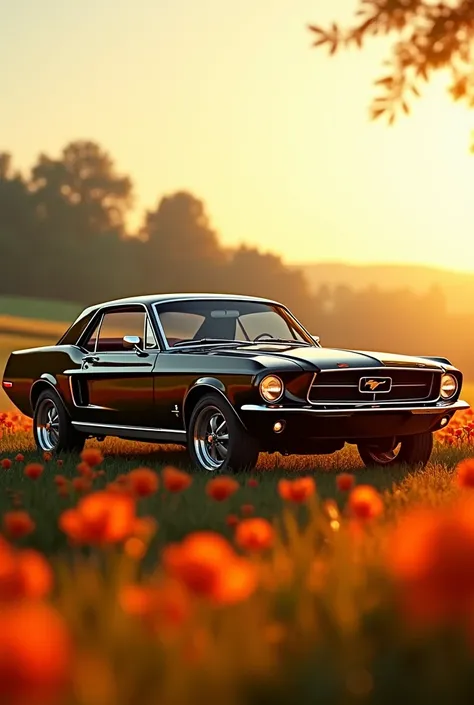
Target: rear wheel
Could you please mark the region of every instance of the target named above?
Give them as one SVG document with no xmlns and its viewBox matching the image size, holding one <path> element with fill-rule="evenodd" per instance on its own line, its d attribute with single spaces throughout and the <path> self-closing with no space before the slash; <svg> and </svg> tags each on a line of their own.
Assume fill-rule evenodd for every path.
<svg viewBox="0 0 474 705">
<path fill-rule="evenodd" d="M 53 453 L 66 452 L 80 452 L 84 447 L 86 436 L 75 430 L 65 409 L 62 401 L 57 393 L 53 389 L 45 390 L 40 394 L 35 407 L 33 422 L 33 432 L 36 444 L 39 450 Z"/>
<path fill-rule="evenodd" d="M 366 467 L 376 466 L 383 467 L 391 466 L 399 463 L 424 467 L 428 462 L 430 458 L 433 446 L 433 435 L 430 431 L 424 433 L 402 437 L 398 439 L 381 440 L 377 443 L 358 443 L 358 450 L 362 460 Z"/>
<path fill-rule="evenodd" d="M 211 472 L 220 472 L 228 470 L 239 471 L 253 469 L 257 463 L 259 451 L 256 441 L 247 433 L 233 411 L 225 401 L 216 394 L 209 394 L 200 399 L 193 410 L 188 428 L 188 450 L 192 461 L 198 468 Z"/>
</svg>

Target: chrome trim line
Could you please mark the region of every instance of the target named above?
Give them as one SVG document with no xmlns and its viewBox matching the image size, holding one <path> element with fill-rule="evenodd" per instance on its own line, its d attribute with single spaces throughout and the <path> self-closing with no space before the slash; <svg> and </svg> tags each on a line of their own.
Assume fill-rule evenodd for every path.
<svg viewBox="0 0 474 705">
<path fill-rule="evenodd" d="M 254 404 L 245 404 L 240 409 L 244 412 L 275 412 L 282 414 L 297 412 L 312 413 L 329 416 L 331 415 L 350 416 L 357 412 L 374 413 L 381 413 L 390 412 L 401 413 L 406 412 L 419 415 L 428 414 L 441 414 L 470 408 L 470 404 L 462 400 L 452 403 L 444 404 L 438 403 L 437 405 L 431 404 L 426 406 L 388 407 L 375 404 L 366 404 L 351 408 L 328 409 L 324 408 L 319 409 L 304 407 L 289 408 L 287 407 L 273 407 Z"/>
<path fill-rule="evenodd" d="M 151 437 L 158 434 L 168 437 L 177 436 L 181 437 L 187 435 L 184 430 L 135 426 L 131 426 L 114 424 L 92 423 L 80 421 L 72 421 L 73 426 L 83 430 L 89 429 L 90 434 L 96 431 L 109 431 L 109 435 L 117 435 L 119 436 L 123 434 L 128 435 L 130 431 L 133 434 L 139 434 L 141 433 L 149 435 Z"/>
<path fill-rule="evenodd" d="M 322 405 L 327 406 L 344 404 L 342 403 L 355 404 L 354 400 L 350 400 L 346 402 L 340 400 L 336 402 L 326 401 L 312 401 L 310 398 L 311 389 L 314 387 L 323 387 L 323 385 L 315 385 L 314 382 L 317 376 L 326 372 L 336 372 L 373 370 L 375 368 L 340 368 L 324 370 L 314 373 L 312 380 L 307 392 L 306 401 L 313 406 L 316 405 Z M 402 370 L 431 372 L 433 375 L 429 392 L 424 399 L 428 399 L 432 391 L 435 379 L 435 373 L 445 374 L 443 370 L 406 367 L 387 367 L 381 369 L 394 370 Z M 421 403 L 423 399 L 408 399 L 400 401 L 385 401 L 376 402 L 379 404 L 404 404 L 418 401 Z M 324 385 L 327 387 L 335 388 L 342 387 L 355 387 L 358 385 Z M 442 399 L 440 394 L 432 403 L 437 403 Z M 415 386 L 413 385 L 392 385 L 392 387 L 403 386 Z M 376 393 L 378 392 L 374 392 L 374 402 Z M 383 392 L 379 392 L 381 395 Z"/>
</svg>

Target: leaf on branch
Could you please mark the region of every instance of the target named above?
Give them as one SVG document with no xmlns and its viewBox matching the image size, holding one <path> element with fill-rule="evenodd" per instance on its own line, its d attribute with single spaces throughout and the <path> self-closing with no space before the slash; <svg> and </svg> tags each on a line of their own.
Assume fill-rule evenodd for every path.
<svg viewBox="0 0 474 705">
<path fill-rule="evenodd" d="M 408 115 L 410 113 L 410 109 L 408 105 L 405 101 L 402 101 L 402 108 L 404 112 L 404 113 Z"/>
<path fill-rule="evenodd" d="M 388 87 L 393 85 L 394 80 L 392 76 L 387 76 L 387 77 L 379 79 L 375 81 L 375 85 L 380 86 L 384 86 Z"/>
<path fill-rule="evenodd" d="M 372 120 L 376 120 L 387 112 L 387 108 L 372 108 L 371 110 L 370 119 Z"/>
<path fill-rule="evenodd" d="M 329 41 L 327 37 L 323 37 L 313 42 L 312 46 L 315 47 L 323 45 L 328 43 L 328 41 Z"/>
<path fill-rule="evenodd" d="M 411 89 L 413 93 L 416 97 L 420 97 L 420 92 L 416 86 L 417 85 L 412 84 L 411 87 Z"/>
<path fill-rule="evenodd" d="M 391 114 L 388 122 L 389 126 L 393 126 L 395 122 L 396 118 L 395 112 L 392 112 Z"/>
<path fill-rule="evenodd" d="M 313 25 L 309 25 L 308 28 L 311 31 L 317 34 L 324 35 L 322 36 L 327 36 L 327 32 L 321 28 L 317 26 Z"/>
</svg>

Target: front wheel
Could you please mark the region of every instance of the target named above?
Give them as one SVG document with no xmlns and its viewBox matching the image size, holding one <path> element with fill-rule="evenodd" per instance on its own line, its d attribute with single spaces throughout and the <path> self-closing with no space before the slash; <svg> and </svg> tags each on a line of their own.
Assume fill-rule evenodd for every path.
<svg viewBox="0 0 474 705">
<path fill-rule="evenodd" d="M 59 396 L 52 388 L 41 392 L 37 401 L 34 412 L 33 425 L 34 439 L 39 450 L 55 453 L 64 452 L 80 452 L 84 447 L 86 436 L 75 430 Z"/>
<path fill-rule="evenodd" d="M 259 452 L 256 442 L 246 431 L 227 402 L 216 394 L 208 394 L 199 400 L 192 412 L 188 428 L 188 448 L 193 464 L 199 468 L 211 472 L 222 472 L 227 470 L 238 471 L 253 469 L 257 463 Z"/>
<path fill-rule="evenodd" d="M 433 435 L 430 431 L 424 433 L 402 437 L 389 443 L 385 442 L 373 443 L 358 443 L 358 449 L 360 456 L 366 467 L 387 467 L 402 463 L 413 466 L 424 467 L 428 462 L 430 458 L 433 446 Z"/>
</svg>

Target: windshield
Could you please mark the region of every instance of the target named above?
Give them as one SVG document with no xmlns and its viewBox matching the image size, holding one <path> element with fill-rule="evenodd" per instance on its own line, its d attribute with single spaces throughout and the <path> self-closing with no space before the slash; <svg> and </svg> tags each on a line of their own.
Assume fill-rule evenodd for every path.
<svg viewBox="0 0 474 705">
<path fill-rule="evenodd" d="M 170 347 L 198 341 L 237 341 L 248 342 L 281 341 L 290 343 L 315 345 L 314 341 L 301 326 L 286 310 L 279 306 L 256 301 L 196 300 L 186 300 L 166 303 L 162 305 L 156 305 L 155 309 L 165 336 Z"/>
</svg>

